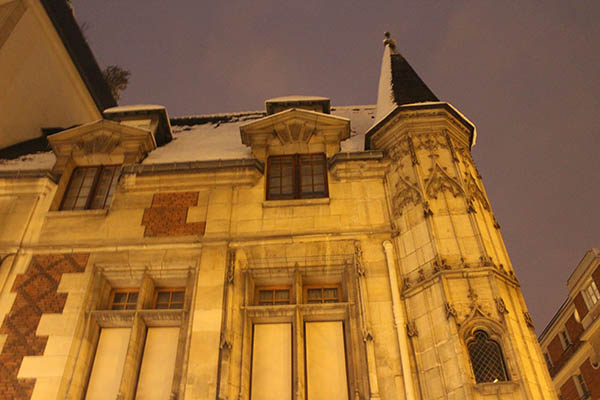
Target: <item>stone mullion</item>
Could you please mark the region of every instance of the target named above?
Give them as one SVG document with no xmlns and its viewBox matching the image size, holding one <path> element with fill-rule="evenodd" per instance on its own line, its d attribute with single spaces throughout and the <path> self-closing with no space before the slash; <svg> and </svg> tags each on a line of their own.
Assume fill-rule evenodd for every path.
<svg viewBox="0 0 600 400">
<path fill-rule="evenodd" d="M 188 364 L 189 346 L 189 340 L 191 337 L 191 306 L 193 303 L 193 289 L 195 286 L 195 281 L 196 275 L 191 269 L 188 273 L 188 277 L 185 290 L 184 307 L 184 313 L 182 317 L 181 326 L 178 341 L 175 368 L 172 380 L 172 392 L 178 399 L 179 393 L 185 393 L 184 383 Z"/>
<path fill-rule="evenodd" d="M 366 273 L 362 260 L 362 250 L 360 246 L 360 242 L 355 241 L 355 256 L 354 261 L 355 273 L 357 278 L 358 294 L 358 300 L 361 324 L 362 339 L 365 344 L 366 348 L 367 370 L 369 378 L 369 399 L 380 399 L 376 368 L 376 362 L 374 340 L 368 316 L 368 294 L 365 285 L 364 277 Z"/>
<path fill-rule="evenodd" d="M 123 373 L 120 384 L 119 395 L 122 397 L 118 400 L 133 400 L 135 396 L 135 392 L 137 385 L 137 380 L 143 352 L 143 348 L 147 332 L 147 327 L 139 313 L 136 312 L 131 329 L 130 338 L 123 369 Z"/>
<path fill-rule="evenodd" d="M 232 353 L 232 334 L 231 332 L 232 326 L 234 279 L 235 251 L 229 250 L 227 256 L 227 265 L 224 284 L 223 309 L 221 334 L 220 343 L 218 379 L 217 386 L 218 384 L 217 399 L 224 399 L 228 397 L 227 394 L 229 392 L 230 368 Z"/>
<path fill-rule="evenodd" d="M 361 398 L 361 393 L 366 393 L 368 386 L 368 379 L 363 372 L 366 365 L 366 355 L 364 346 L 360 335 L 356 334 L 361 331 L 360 326 L 360 316 L 358 300 L 358 277 L 348 268 L 346 268 L 343 275 L 346 291 L 346 297 L 349 302 L 346 314 L 348 326 L 345 326 L 345 334 L 351 350 L 346 352 L 350 358 L 348 361 L 350 382 L 351 396 L 354 398 Z"/>
<path fill-rule="evenodd" d="M 252 323 L 248 315 L 247 307 L 250 303 L 250 294 L 253 290 L 250 274 L 246 271 L 244 271 L 244 286 L 242 298 L 242 304 L 241 339 L 241 353 L 239 365 L 240 365 L 238 396 L 237 395 L 238 400 L 244 400 L 249 397 L 250 381 L 251 358 L 249 355 L 252 348 Z"/>
<path fill-rule="evenodd" d="M 306 378 L 304 373 L 305 369 L 305 355 L 304 326 L 304 317 L 303 313 L 298 306 L 303 303 L 303 287 L 302 274 L 297 268 L 294 272 L 294 291 L 296 307 L 294 313 L 294 319 L 292 325 L 292 335 L 294 345 L 292 351 L 292 367 L 294 380 L 292 381 L 294 397 L 298 400 L 305 399 L 306 382 Z"/>
</svg>

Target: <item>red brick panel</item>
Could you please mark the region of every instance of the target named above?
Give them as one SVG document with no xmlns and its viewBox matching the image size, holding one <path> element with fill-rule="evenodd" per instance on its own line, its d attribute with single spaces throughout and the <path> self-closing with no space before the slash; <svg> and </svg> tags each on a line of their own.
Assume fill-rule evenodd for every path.
<svg viewBox="0 0 600 400">
<path fill-rule="evenodd" d="M 570 377 L 568 379 L 563 385 L 560 389 L 560 393 L 562 396 L 563 400 L 579 400 L 579 396 L 573 379 L 574 378 Z"/>
<path fill-rule="evenodd" d="M 547 348 L 550 357 L 553 365 L 557 365 L 556 364 L 560 359 L 563 353 L 563 348 L 562 344 L 558 335 L 556 335 L 552 341 L 549 344 Z"/>
<path fill-rule="evenodd" d="M 566 329 L 568 335 L 572 342 L 575 346 L 579 341 L 579 337 L 583 331 L 583 327 L 581 323 L 577 322 L 574 315 L 571 315 L 565 324 Z"/>
<path fill-rule="evenodd" d="M 158 193 L 154 195 L 151 208 L 145 208 L 142 223 L 146 228 L 143 236 L 147 237 L 181 236 L 190 235 L 203 235 L 205 230 L 205 222 L 199 222 L 187 223 L 187 216 L 189 207 L 197 206 L 198 196 L 198 192 L 173 192 L 169 193 Z"/>
<path fill-rule="evenodd" d="M 34 256 L 26 272 L 17 276 L 11 291 L 17 293 L 15 300 L 0 329 L 0 333 L 8 335 L 0 356 L 0 399 L 21 400 L 30 399 L 36 379 L 17 379 L 17 375 L 24 356 L 34 356 L 43 355 L 48 337 L 36 336 L 36 332 L 42 313 L 62 313 L 66 300 L 66 293 L 56 293 L 62 274 L 74 272 L 83 272 L 87 263 L 88 254 L 44 255 Z"/>
<path fill-rule="evenodd" d="M 600 369 L 594 369 L 588 357 L 588 359 L 580 366 L 580 370 L 583 377 L 585 383 L 590 393 L 592 399 L 600 398 Z"/>
<path fill-rule="evenodd" d="M 583 296 L 581 292 L 579 292 L 577 296 L 574 299 L 574 304 L 576 308 L 581 319 L 582 319 L 587 315 L 588 311 L 587 305 L 586 304 L 583 298 Z"/>
</svg>

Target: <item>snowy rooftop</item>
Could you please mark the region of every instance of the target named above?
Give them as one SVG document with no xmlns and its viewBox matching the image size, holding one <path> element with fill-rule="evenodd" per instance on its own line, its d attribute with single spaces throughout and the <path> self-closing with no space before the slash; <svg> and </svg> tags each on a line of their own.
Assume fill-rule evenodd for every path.
<svg viewBox="0 0 600 400">
<path fill-rule="evenodd" d="M 239 128 L 242 125 L 265 116 L 265 112 L 258 111 L 223 114 L 203 115 L 171 118 L 171 122 L 173 134 L 173 140 L 151 152 L 141 164 L 155 164 L 179 162 L 218 160 L 252 158 L 250 148 L 242 144 Z M 362 105 L 360 106 L 345 106 L 331 107 L 331 115 L 349 118 L 351 125 L 351 137 L 341 143 L 342 152 L 364 151 L 364 139 L 366 131 L 375 123 L 375 105 Z M 54 165 L 56 158 L 52 152 L 41 152 L 25 155 L 13 160 L 6 160 L 0 159 L 0 171 L 33 170 L 50 170 Z M 118 111 L 125 111 L 128 106 L 120 107 Z"/>
</svg>

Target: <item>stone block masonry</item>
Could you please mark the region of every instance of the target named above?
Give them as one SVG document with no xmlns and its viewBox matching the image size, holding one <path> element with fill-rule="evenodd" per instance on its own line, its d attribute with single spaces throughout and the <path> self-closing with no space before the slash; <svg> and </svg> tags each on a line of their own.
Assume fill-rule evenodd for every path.
<svg viewBox="0 0 600 400">
<path fill-rule="evenodd" d="M 206 222 L 200 222 L 186 223 L 187 219 L 188 209 L 197 205 L 198 199 L 198 192 L 172 192 L 168 193 L 158 193 L 153 196 L 151 208 L 145 208 L 142 223 L 146 228 L 143 236 L 147 237 L 181 236 L 190 235 L 203 235 L 205 230 Z"/>
<path fill-rule="evenodd" d="M 62 313 L 67 297 L 67 293 L 56 293 L 62 275 L 66 273 L 83 272 L 87 263 L 88 254 L 68 254 L 66 255 L 40 255 L 34 256 L 26 272 L 17 276 L 12 289 L 17 295 L 10 311 L 0 328 L 0 334 L 7 334 L 7 339 L 0 355 L 0 398 L 17 400 L 30 399 L 36 379 L 18 379 L 17 376 L 24 356 L 36 356 L 43 355 L 48 337 L 36 336 L 36 330 L 43 313 Z"/>
</svg>

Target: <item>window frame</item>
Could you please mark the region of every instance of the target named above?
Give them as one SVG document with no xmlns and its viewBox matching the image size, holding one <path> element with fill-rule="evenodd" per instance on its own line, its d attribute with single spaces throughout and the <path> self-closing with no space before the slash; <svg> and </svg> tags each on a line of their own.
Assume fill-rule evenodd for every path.
<svg viewBox="0 0 600 400">
<path fill-rule="evenodd" d="M 125 288 L 123 289 L 119 288 L 115 288 L 111 290 L 109 303 L 107 309 L 111 311 L 133 311 L 137 309 L 139 304 L 139 288 Z M 126 294 L 126 299 L 124 303 L 115 303 L 115 296 L 118 294 Z M 133 308 L 128 308 L 126 307 L 132 304 L 128 300 L 132 294 L 136 295 L 135 303 Z M 124 306 L 124 308 L 115 308 L 114 309 L 115 305 L 120 306 Z"/>
<path fill-rule="evenodd" d="M 328 185 L 327 160 L 325 153 L 298 153 L 287 155 L 273 155 L 268 157 L 267 164 L 266 197 L 267 200 L 282 200 L 305 199 L 325 198 L 329 197 Z M 290 161 L 291 171 L 291 180 L 292 194 L 283 194 L 283 176 L 282 172 L 278 177 L 273 175 L 276 170 L 273 163 L 279 160 L 285 160 Z M 309 157 L 311 161 L 318 156 L 322 167 L 323 191 L 315 191 L 315 176 L 320 176 L 314 173 L 314 164 L 304 161 Z M 302 170 L 303 166 L 311 166 L 313 171 L 310 176 L 312 180 L 312 191 L 309 193 L 302 192 L 303 179 Z M 271 181 L 278 178 L 280 179 L 279 189 L 279 193 L 275 194 L 271 192 Z"/>
<path fill-rule="evenodd" d="M 508 370 L 507 363 L 501 343 L 497 340 L 485 329 L 481 328 L 477 328 L 472 331 L 472 333 L 466 342 L 466 347 L 476 384 L 480 384 L 500 382 L 507 382 L 512 381 Z M 480 380 L 481 374 L 479 371 L 480 365 L 475 363 L 473 357 L 472 346 L 479 344 L 490 346 L 494 346 L 498 352 L 497 356 L 498 356 L 500 365 L 496 365 L 496 369 L 504 375 L 501 380 L 497 377 L 495 381 L 487 380 Z M 483 340 L 477 337 L 481 332 L 485 337 Z"/>
<path fill-rule="evenodd" d="M 341 284 L 309 284 L 303 286 L 303 304 L 323 304 L 342 303 L 342 293 Z M 317 299 L 311 299 L 314 300 L 320 300 L 320 302 L 309 302 L 308 290 L 321 289 L 321 297 Z M 337 289 L 337 298 L 324 298 L 324 289 Z M 326 301 L 328 300 L 336 300 L 334 301 Z"/>
<path fill-rule="evenodd" d="M 582 291 L 582 294 L 588 310 L 590 310 L 597 305 L 600 300 L 600 292 L 594 280 L 588 283 Z"/>
<path fill-rule="evenodd" d="M 567 350 L 572 346 L 572 342 L 570 338 L 566 329 L 564 329 L 559 331 L 559 339 L 563 347 L 563 351 Z"/>
<path fill-rule="evenodd" d="M 186 293 L 185 287 L 161 287 L 159 288 L 155 288 L 153 298 L 152 305 L 152 309 L 159 310 L 179 310 L 184 309 L 185 305 L 185 291 Z M 159 293 L 170 293 L 169 297 L 169 301 L 166 308 L 158 308 L 158 301 Z M 173 294 L 178 292 L 182 292 L 184 297 L 181 302 L 173 302 Z M 170 307 L 174 304 L 178 304 L 177 305 L 181 304 L 181 307 Z"/>
<path fill-rule="evenodd" d="M 343 335 L 346 372 L 346 383 L 349 393 L 368 393 L 368 388 L 359 371 L 364 371 L 367 367 L 365 340 L 359 327 L 360 321 L 355 314 L 356 310 L 352 305 L 358 298 L 357 276 L 353 264 L 345 263 L 328 266 L 324 270 L 323 266 L 292 266 L 274 271 L 269 268 L 248 268 L 244 274 L 244 282 L 241 286 L 250 290 L 249 295 L 237 297 L 236 305 L 242 312 L 242 337 L 247 339 L 238 345 L 233 346 L 235 354 L 240 357 L 241 387 L 251 390 L 253 359 L 253 340 L 254 326 L 258 324 L 285 323 L 291 324 L 292 334 L 292 392 L 303 391 L 307 388 L 306 353 L 306 323 L 319 322 L 341 322 Z M 269 287 L 269 282 L 277 283 L 274 287 L 291 286 L 292 302 L 288 305 L 257 305 L 256 294 L 258 289 Z M 338 287 L 342 302 L 310 304 L 304 302 L 304 286 L 327 287 L 331 285 Z M 219 361 L 225 365 L 231 364 L 223 358 Z"/>
<path fill-rule="evenodd" d="M 587 399 L 591 397 L 589 390 L 581 373 L 579 371 L 577 374 L 573 376 L 573 377 L 578 395 L 579 396 L 579 400 L 582 400 Z"/>
<path fill-rule="evenodd" d="M 293 301 L 294 293 L 293 295 L 292 285 L 272 285 L 268 286 L 255 286 L 254 303 L 257 306 L 271 306 L 292 305 L 296 303 Z M 278 291 L 283 291 L 288 290 L 288 299 L 287 303 L 281 302 L 283 301 L 277 302 L 276 300 L 275 293 Z M 260 296 L 260 292 L 267 292 L 268 291 L 273 293 L 272 302 L 261 301 Z"/>
<path fill-rule="evenodd" d="M 140 274 L 135 277 L 134 287 L 122 287 L 121 282 L 126 278 L 131 283 L 131 270 L 125 270 L 111 271 L 109 276 L 102 274 L 96 277 L 97 290 L 91 301 L 92 311 L 89 325 L 82 333 L 82 340 L 89 341 L 90 345 L 78 357 L 74 369 L 76 378 L 73 382 L 81 382 L 70 388 L 76 398 L 86 398 L 96 356 L 96 352 L 102 330 L 116 328 L 130 328 L 130 337 L 127 351 L 128 355 L 133 353 L 140 354 L 134 364 L 126 363 L 120 378 L 120 388 L 128 399 L 135 397 L 138 389 L 139 375 L 141 371 L 148 332 L 152 328 L 178 328 L 178 335 L 171 390 L 179 393 L 181 382 L 185 380 L 185 356 L 189 351 L 189 344 L 184 339 L 191 331 L 189 312 L 191 305 L 193 289 L 197 275 L 193 273 L 184 278 L 175 273 L 161 271 L 160 276 L 152 274 Z M 183 283 L 173 288 L 184 290 L 184 306 L 179 309 L 153 309 L 154 301 L 157 291 L 168 287 L 155 284 L 163 279 L 170 283 Z M 139 293 L 135 309 L 115 310 L 111 309 L 115 293 Z"/>
<path fill-rule="evenodd" d="M 61 211 L 75 211 L 99 209 L 105 209 L 109 208 L 111 202 L 120 176 L 121 164 L 89 165 L 76 166 L 72 171 L 69 177 L 69 181 L 66 186 L 65 190 L 63 194 L 59 209 Z M 81 193 L 84 176 L 75 196 L 70 196 L 74 183 L 75 174 L 79 171 L 95 170 L 91 185 L 88 193 L 82 196 Z M 110 176 L 110 181 L 107 186 L 102 203 L 102 207 L 92 207 L 96 197 L 99 193 L 101 177 L 111 168 L 115 168 Z M 75 208 L 76 204 L 85 195 L 85 204 L 83 208 Z M 74 197 L 73 205 L 65 209 L 65 204 L 68 199 Z"/>
</svg>

